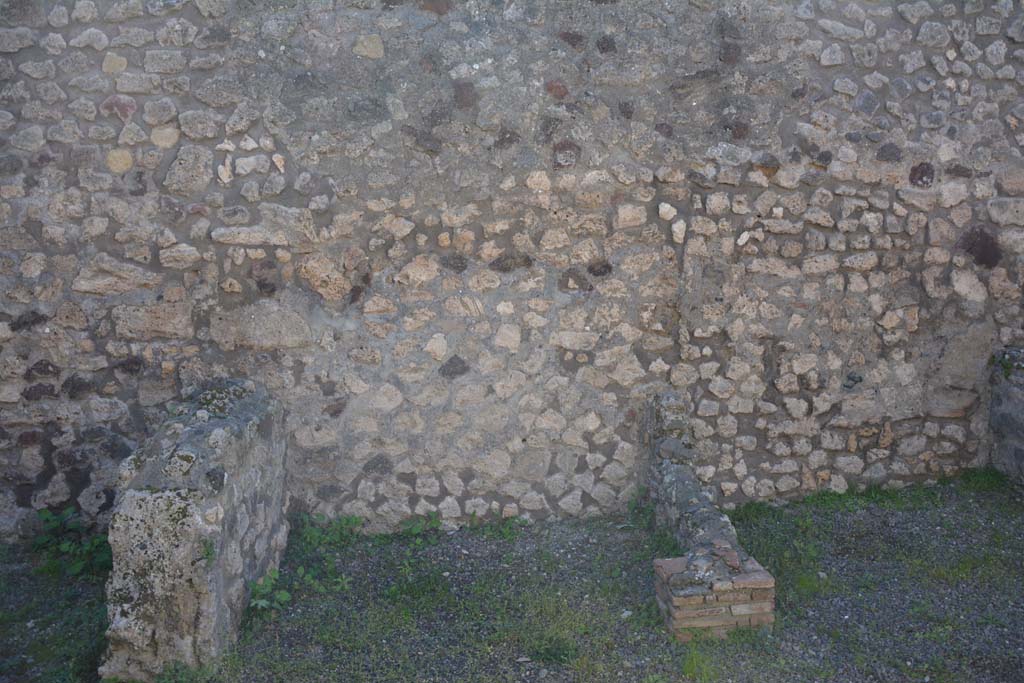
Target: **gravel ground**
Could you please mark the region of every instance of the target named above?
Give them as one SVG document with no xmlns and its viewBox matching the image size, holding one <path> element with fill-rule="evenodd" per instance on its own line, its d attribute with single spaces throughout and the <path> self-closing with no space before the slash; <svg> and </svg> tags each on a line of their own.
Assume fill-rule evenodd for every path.
<svg viewBox="0 0 1024 683">
<path fill-rule="evenodd" d="M 276 586 L 289 592 L 279 609 L 253 615 L 237 648 L 215 672 L 174 672 L 167 683 L 370 681 L 510 682 L 514 681 L 671 683 L 676 681 L 793 682 L 892 681 L 1010 683 L 1024 678 L 1024 497 L 993 474 L 983 472 L 955 482 L 897 492 L 839 496 L 823 495 L 783 507 L 751 505 L 732 513 L 743 543 L 778 576 L 779 621 L 773 631 L 741 631 L 724 640 L 677 644 L 664 633 L 653 600 L 650 558 L 672 554 L 671 539 L 648 532 L 646 510 L 621 518 L 520 526 L 508 523 L 446 533 L 422 523 L 399 536 L 354 539 L 344 524 L 295 534 Z M 71 670 L 61 679 L 29 665 L 21 649 L 39 653 L 95 652 L 95 623 L 80 618 L 95 606 L 94 583 L 75 588 L 88 608 L 66 602 L 55 612 L 45 599 L 25 597 L 21 591 L 39 592 L 43 579 L 29 573 L 24 552 L 8 548 L 1 564 L 0 681 L 89 681 Z M 61 614 L 80 614 L 78 621 L 59 628 Z M 69 629 L 84 632 L 69 645 Z"/>
<path fill-rule="evenodd" d="M 81 577 L 72 579 L 40 573 L 41 562 L 22 545 L 0 545 L 0 683 L 19 683 L 23 681 L 37 681 L 49 683 L 92 683 L 98 680 L 96 672 L 104 646 L 103 633 L 106 627 L 106 612 L 102 597 L 103 590 L 102 579 L 95 577 Z"/>
</svg>

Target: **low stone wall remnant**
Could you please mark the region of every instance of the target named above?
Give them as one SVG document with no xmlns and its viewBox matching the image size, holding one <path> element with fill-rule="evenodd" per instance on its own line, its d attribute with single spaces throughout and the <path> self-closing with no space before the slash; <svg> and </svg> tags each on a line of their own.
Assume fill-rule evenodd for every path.
<svg viewBox="0 0 1024 683">
<path fill-rule="evenodd" d="M 173 661 L 196 667 L 211 662 L 234 641 L 248 598 L 248 585 L 278 566 L 288 535 L 284 481 L 286 446 L 283 405 L 250 383 L 226 382 L 196 394 L 190 401 L 177 405 L 173 416 L 123 464 L 120 474 L 121 487 L 108 533 L 115 563 L 108 582 L 109 650 L 99 673 L 110 678 L 150 681 Z"/>
<path fill-rule="evenodd" d="M 660 494 L 672 502 L 679 515 L 675 529 L 677 537 L 687 550 L 681 557 L 654 559 L 656 597 L 667 626 L 678 639 L 687 641 L 702 631 L 720 636 L 737 627 L 770 625 L 774 622 L 775 578 L 739 546 L 732 523 L 715 506 L 702 490 L 687 465 L 665 462 L 660 467 L 663 485 Z"/>
<path fill-rule="evenodd" d="M 658 397 L 649 408 L 647 416 L 651 462 L 649 488 L 657 523 L 671 530 L 684 553 L 681 557 L 654 559 L 656 599 L 668 627 L 679 640 L 687 641 L 703 631 L 720 636 L 737 627 L 760 626 L 774 624 L 775 578 L 740 546 L 732 522 L 718 508 L 711 493 L 698 480 L 691 465 L 695 454 L 679 437 L 687 434 L 685 406 L 678 394 L 669 393 Z"/>
</svg>

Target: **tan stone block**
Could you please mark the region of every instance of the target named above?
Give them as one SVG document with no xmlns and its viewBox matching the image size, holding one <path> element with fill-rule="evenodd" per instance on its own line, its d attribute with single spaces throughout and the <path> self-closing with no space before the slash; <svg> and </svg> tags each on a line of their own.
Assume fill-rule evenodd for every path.
<svg viewBox="0 0 1024 683">
<path fill-rule="evenodd" d="M 751 601 L 760 601 L 775 600 L 775 589 L 753 589 L 751 592 Z"/>
<path fill-rule="evenodd" d="M 729 614 L 702 617 L 675 617 L 672 621 L 673 627 L 678 629 L 683 628 L 707 628 L 724 626 L 747 625 L 750 620 L 745 616 L 740 616 Z"/>
<path fill-rule="evenodd" d="M 729 614 L 731 609 L 727 606 L 684 606 L 680 607 L 674 611 L 674 619 L 687 619 L 697 617 L 708 617 Z"/>
<path fill-rule="evenodd" d="M 752 598 L 751 591 L 737 590 L 730 590 L 732 591 L 716 592 L 714 595 L 717 602 L 724 603 L 730 603 L 749 602 Z"/>
<path fill-rule="evenodd" d="M 118 73 L 124 71 L 128 65 L 127 59 L 113 52 L 108 52 L 104 57 L 102 64 L 102 71 L 109 74 Z"/>
<path fill-rule="evenodd" d="M 746 615 L 770 613 L 774 611 L 774 601 L 766 601 L 762 602 L 738 603 L 731 606 L 731 613 L 735 615 Z"/>
<path fill-rule="evenodd" d="M 775 587 L 775 579 L 766 570 L 760 570 L 738 575 L 733 578 L 733 583 L 736 588 L 758 588 L 762 589 Z"/>
<path fill-rule="evenodd" d="M 749 617 L 751 627 L 752 626 L 759 626 L 773 624 L 775 620 L 775 616 L 774 613 L 765 613 L 761 614 L 754 614 Z"/>
<path fill-rule="evenodd" d="M 130 150 L 118 148 L 109 151 L 106 158 L 107 166 L 111 172 L 119 174 L 127 171 L 133 166 L 133 158 Z"/>
</svg>

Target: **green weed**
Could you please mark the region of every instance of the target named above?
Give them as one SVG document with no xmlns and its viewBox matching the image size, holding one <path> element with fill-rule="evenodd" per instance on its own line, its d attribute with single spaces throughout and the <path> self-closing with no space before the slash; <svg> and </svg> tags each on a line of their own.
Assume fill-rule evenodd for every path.
<svg viewBox="0 0 1024 683">
<path fill-rule="evenodd" d="M 265 576 L 258 580 L 250 583 L 250 596 L 249 607 L 255 614 L 264 615 L 272 614 L 281 611 L 291 600 L 291 594 L 286 590 L 280 588 L 276 585 L 280 577 L 279 570 L 271 569 Z"/>
<path fill-rule="evenodd" d="M 472 531 L 490 540 L 497 540 L 511 542 L 517 538 L 524 527 L 528 525 L 527 521 L 518 517 L 511 517 L 488 521 L 478 518 L 474 513 L 470 520 L 468 527 Z"/>
<path fill-rule="evenodd" d="M 75 509 L 70 507 L 57 514 L 47 510 L 40 510 L 38 515 L 42 525 L 42 531 L 33 541 L 33 549 L 42 556 L 43 562 L 40 566 L 40 572 L 53 576 L 82 576 L 102 580 L 112 567 L 112 553 L 105 534 L 91 534 Z"/>
</svg>

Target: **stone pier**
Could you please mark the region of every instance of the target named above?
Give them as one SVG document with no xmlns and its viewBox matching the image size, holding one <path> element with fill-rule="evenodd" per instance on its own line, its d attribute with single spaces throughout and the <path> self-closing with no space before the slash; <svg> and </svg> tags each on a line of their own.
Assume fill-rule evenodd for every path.
<svg viewBox="0 0 1024 683">
<path fill-rule="evenodd" d="M 249 596 L 249 584 L 278 566 L 289 528 L 284 515 L 287 499 L 284 487 L 286 444 L 283 428 L 284 412 L 281 404 L 250 383 L 228 382 L 195 394 L 189 401 L 171 407 L 175 414 L 121 466 L 120 489 L 108 533 L 115 563 L 107 587 L 110 646 L 100 673 L 109 678 L 151 681 L 172 661 L 194 666 L 211 663 L 235 639 Z"/>
</svg>

